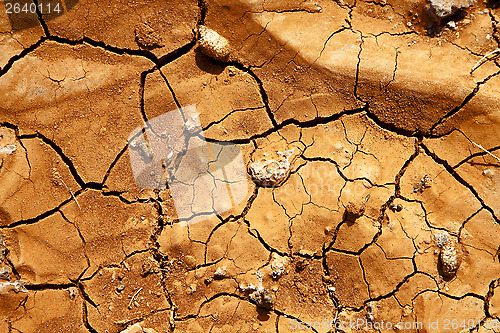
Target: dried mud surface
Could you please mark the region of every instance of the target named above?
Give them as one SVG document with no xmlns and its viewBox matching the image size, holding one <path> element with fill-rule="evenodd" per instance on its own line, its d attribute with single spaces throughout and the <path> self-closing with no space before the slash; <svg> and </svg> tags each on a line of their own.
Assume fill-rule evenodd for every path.
<svg viewBox="0 0 500 333">
<path fill-rule="evenodd" d="M 492 3 L 479 2 L 462 11 L 467 15 L 434 37 L 427 34 L 423 14 L 424 1 L 322 1 L 247 1 L 243 0 L 157 1 L 68 1 L 61 16 L 40 12 L 14 20 L 0 3 L 0 320 L 0 332 L 329 332 L 499 332 L 500 306 L 500 75 L 500 65 L 492 58 L 470 72 L 482 56 L 499 47 L 500 10 Z M 229 141 L 240 146 L 246 165 L 290 148 L 295 152 L 284 181 L 277 187 L 260 187 L 248 177 L 249 192 L 244 201 L 221 214 L 188 226 L 179 225 L 170 190 L 144 190 L 134 183 L 126 143 L 131 130 L 166 112 L 195 103 L 207 141 Z M 227 61 L 214 61 L 202 53 L 195 38 L 199 25 L 214 29 L 233 46 Z M 360 321 L 373 326 L 331 328 L 331 322 Z M 382 322 L 401 323 L 400 327 L 375 327 Z M 424 326 L 407 328 L 403 324 L 421 322 Z M 452 320 L 467 324 L 452 329 Z"/>
</svg>

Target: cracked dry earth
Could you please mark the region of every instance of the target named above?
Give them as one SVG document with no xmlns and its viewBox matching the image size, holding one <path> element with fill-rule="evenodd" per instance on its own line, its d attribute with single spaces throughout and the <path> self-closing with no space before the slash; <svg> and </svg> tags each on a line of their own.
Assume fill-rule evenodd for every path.
<svg viewBox="0 0 500 333">
<path fill-rule="evenodd" d="M 66 1 L 63 13 L 8 14 L 0 3 L 0 251 L 0 332 L 335 332 L 499 332 L 500 306 L 500 173 L 498 157 L 500 153 L 500 66 L 492 56 L 471 71 L 482 56 L 498 48 L 500 10 L 480 1 L 465 9 L 452 28 L 444 27 L 438 34 L 429 35 L 423 19 L 424 1 L 301 1 L 154 1 Z M 294 151 L 279 187 L 260 187 L 248 176 L 248 195 L 230 210 L 189 226 L 179 224 L 170 190 L 145 190 L 135 185 L 126 140 L 133 129 L 164 113 L 195 103 L 207 141 L 228 141 L 240 147 L 246 166 L 283 151 Z M 197 30 L 202 24 L 230 41 L 229 59 L 217 62 L 203 54 L 197 42 Z M 365 322 L 362 326 L 331 327 L 333 322 Z M 395 327 L 374 325 L 391 321 Z M 404 326 L 417 321 L 423 326 Z"/>
</svg>

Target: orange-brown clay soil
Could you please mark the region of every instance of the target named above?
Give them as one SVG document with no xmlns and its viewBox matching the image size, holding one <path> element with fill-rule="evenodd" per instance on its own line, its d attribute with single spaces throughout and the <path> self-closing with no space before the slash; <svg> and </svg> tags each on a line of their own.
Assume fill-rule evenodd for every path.
<svg viewBox="0 0 500 333">
<path fill-rule="evenodd" d="M 16 0 L 0 2 L 0 333 L 249 332 L 500 332 L 500 66 L 494 54 L 478 63 L 482 57 L 500 46 L 500 10 L 495 2 L 447 0 L 453 10 L 463 8 L 450 17 L 429 19 L 429 5 L 422 0 L 311 0 L 64 1 L 59 14 L 46 12 L 47 0 L 34 0 L 38 13 L 5 13 Z M 144 189 L 135 184 L 129 157 L 128 136 L 134 129 L 163 114 L 187 105 L 195 105 L 207 141 L 228 141 L 240 148 L 247 171 L 247 195 L 230 209 L 194 224 L 180 224 L 170 189 Z"/>
</svg>

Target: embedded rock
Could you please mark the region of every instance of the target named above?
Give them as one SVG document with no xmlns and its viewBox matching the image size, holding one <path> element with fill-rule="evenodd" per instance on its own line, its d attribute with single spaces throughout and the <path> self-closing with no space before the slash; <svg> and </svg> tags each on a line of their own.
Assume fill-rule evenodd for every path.
<svg viewBox="0 0 500 333">
<path fill-rule="evenodd" d="M 250 164 L 248 171 L 254 182 L 261 187 L 277 187 L 282 185 L 290 175 L 290 171 L 291 163 L 290 158 L 293 154 L 293 150 L 289 150 L 284 152 L 276 152 L 277 158 L 269 158 L 265 157 Z"/>
<path fill-rule="evenodd" d="M 460 246 L 457 242 L 451 240 L 442 246 L 439 256 L 438 267 L 442 274 L 444 279 L 449 279 L 453 278 L 456 274 L 459 267 L 462 261 L 462 252 Z"/>
<path fill-rule="evenodd" d="M 458 10 L 468 8 L 473 5 L 474 1 L 472 0 L 429 0 L 430 6 L 429 11 L 439 19 L 442 19 L 450 16 L 456 13 Z"/>
<path fill-rule="evenodd" d="M 228 61 L 231 51 L 231 47 L 228 40 L 220 35 L 215 31 L 202 25 L 198 30 L 199 36 L 198 40 L 201 51 L 206 55 L 211 58 L 220 61 Z"/>
</svg>

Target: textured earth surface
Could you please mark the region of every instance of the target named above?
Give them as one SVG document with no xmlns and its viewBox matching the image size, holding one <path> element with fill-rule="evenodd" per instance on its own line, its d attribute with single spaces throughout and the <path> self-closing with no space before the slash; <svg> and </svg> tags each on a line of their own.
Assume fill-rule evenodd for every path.
<svg viewBox="0 0 500 333">
<path fill-rule="evenodd" d="M 22 12 L 24 0 L 15 14 L 15 1 L 0 2 L 0 332 L 320 332 L 500 332 L 500 65 L 490 53 L 500 47 L 500 10 L 495 2 L 363 0 L 303 0 L 97 1 L 85 0 L 60 2 L 60 13 L 53 12 L 57 2 L 34 1 L 36 13 Z M 268 158 L 290 151 L 274 176 L 261 183 L 247 175 L 248 195 L 228 210 L 191 225 L 179 223 L 170 189 L 143 189 L 135 183 L 129 159 L 128 137 L 132 130 L 163 114 L 186 105 L 195 105 L 207 141 L 231 142 L 240 148 L 246 166 L 266 166 Z M 214 30 L 231 45 L 217 61 L 196 41 L 199 26 Z"/>
</svg>

